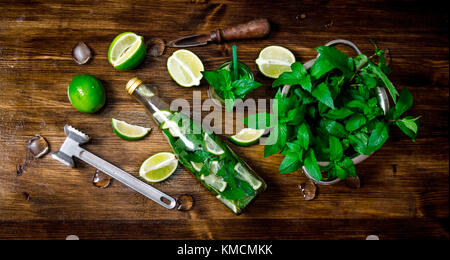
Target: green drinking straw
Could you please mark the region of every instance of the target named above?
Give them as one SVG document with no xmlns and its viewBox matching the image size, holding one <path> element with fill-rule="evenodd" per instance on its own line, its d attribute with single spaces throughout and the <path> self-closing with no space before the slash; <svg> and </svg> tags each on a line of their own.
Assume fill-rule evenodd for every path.
<svg viewBox="0 0 450 260">
<path fill-rule="evenodd" d="M 233 81 L 238 79 L 238 69 L 237 58 L 236 45 L 233 45 L 232 48 L 232 53 L 233 59 L 232 61 L 233 75 L 234 78 Z"/>
</svg>

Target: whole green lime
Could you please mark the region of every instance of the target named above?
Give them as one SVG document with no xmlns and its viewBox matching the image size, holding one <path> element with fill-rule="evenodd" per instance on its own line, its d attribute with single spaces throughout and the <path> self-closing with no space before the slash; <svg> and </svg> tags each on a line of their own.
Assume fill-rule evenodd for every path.
<svg viewBox="0 0 450 260">
<path fill-rule="evenodd" d="M 81 112 L 86 113 L 95 113 L 104 106 L 106 99 L 105 91 L 99 79 L 91 75 L 86 74 L 84 75 L 75 75 L 69 85 L 68 90 L 68 96 L 71 103 L 74 108 Z"/>
</svg>

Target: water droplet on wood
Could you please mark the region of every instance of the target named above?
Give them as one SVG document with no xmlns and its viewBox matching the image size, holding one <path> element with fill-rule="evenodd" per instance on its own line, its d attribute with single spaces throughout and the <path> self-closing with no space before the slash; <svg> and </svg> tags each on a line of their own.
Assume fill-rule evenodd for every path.
<svg viewBox="0 0 450 260">
<path fill-rule="evenodd" d="M 45 138 L 39 135 L 36 135 L 30 139 L 27 144 L 28 151 L 34 156 L 34 157 L 39 158 L 46 154 L 49 150 L 49 146 L 48 143 Z"/>
<path fill-rule="evenodd" d="M 301 191 L 304 198 L 306 201 L 312 200 L 316 197 L 317 187 L 314 183 L 313 181 L 309 180 L 306 183 L 300 184 L 298 186 Z"/>
<path fill-rule="evenodd" d="M 79 240 L 79 237 L 75 235 L 68 235 L 66 238 L 66 240 Z"/>
<path fill-rule="evenodd" d="M 72 56 L 74 61 L 78 64 L 82 65 L 87 63 L 92 57 L 92 53 L 90 48 L 83 42 L 78 42 L 75 46 L 72 51 Z"/>
<path fill-rule="evenodd" d="M 24 195 L 26 200 L 29 201 L 31 198 L 29 193 L 25 192 L 23 192 L 23 196 Z"/>
<path fill-rule="evenodd" d="M 92 181 L 93 185 L 99 188 L 106 188 L 110 186 L 112 182 L 113 179 L 109 176 L 98 170 L 97 169 L 93 176 Z"/>
<path fill-rule="evenodd" d="M 166 47 L 165 41 L 163 39 L 157 38 L 151 38 L 147 43 L 147 49 L 149 50 L 148 53 L 153 57 L 158 57 L 163 55 L 165 51 Z"/>
<path fill-rule="evenodd" d="M 23 174 L 24 166 L 22 164 L 18 164 L 17 166 L 17 170 L 16 172 L 17 176 L 21 176 Z"/>
<path fill-rule="evenodd" d="M 379 237 L 376 235 L 368 235 L 366 238 L 366 240 L 379 240 Z"/>
<path fill-rule="evenodd" d="M 357 189 L 360 188 L 360 180 L 358 176 L 348 176 L 345 180 L 346 185 L 351 188 Z"/>
<path fill-rule="evenodd" d="M 188 211 L 192 209 L 194 205 L 194 199 L 191 195 L 185 194 L 183 194 L 178 197 L 176 201 L 177 203 L 177 210 L 182 211 Z"/>
</svg>

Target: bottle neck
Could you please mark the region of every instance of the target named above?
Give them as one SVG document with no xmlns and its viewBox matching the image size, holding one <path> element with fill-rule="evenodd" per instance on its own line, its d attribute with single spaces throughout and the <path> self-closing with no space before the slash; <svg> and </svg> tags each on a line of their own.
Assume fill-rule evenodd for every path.
<svg viewBox="0 0 450 260">
<path fill-rule="evenodd" d="M 165 102 L 157 95 L 158 93 L 157 89 L 153 87 L 149 87 L 143 84 L 141 84 L 133 91 L 132 96 L 133 96 L 141 103 L 152 116 L 157 112 L 158 112 L 162 110 L 169 110 L 170 106 Z"/>
</svg>

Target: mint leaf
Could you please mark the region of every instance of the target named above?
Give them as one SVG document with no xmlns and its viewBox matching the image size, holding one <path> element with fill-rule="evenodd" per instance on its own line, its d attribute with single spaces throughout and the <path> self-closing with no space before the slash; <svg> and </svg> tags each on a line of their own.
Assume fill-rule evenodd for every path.
<svg viewBox="0 0 450 260">
<path fill-rule="evenodd" d="M 323 126 L 330 135 L 333 135 L 339 138 L 344 138 L 346 137 L 348 133 L 347 132 L 342 124 L 336 121 L 326 119 L 322 119 L 320 125 Z"/>
<path fill-rule="evenodd" d="M 320 181 L 322 178 L 321 172 L 315 156 L 314 151 L 313 149 L 309 149 L 305 155 L 304 166 L 308 172 L 315 180 Z"/>
<path fill-rule="evenodd" d="M 326 83 L 324 82 L 323 82 L 314 88 L 312 92 L 312 96 L 313 96 L 319 100 L 322 103 L 326 105 L 332 109 L 335 109 L 333 100 L 331 96 L 331 94 Z"/>
<path fill-rule="evenodd" d="M 369 138 L 368 145 L 368 153 L 369 153 L 373 152 L 379 149 L 385 143 L 388 138 L 389 134 L 389 131 L 388 126 L 386 122 L 378 122 L 375 128 L 372 132 Z"/>
<path fill-rule="evenodd" d="M 243 98 L 249 93 L 253 90 L 261 86 L 262 86 L 262 84 L 252 80 L 248 79 L 241 79 L 232 82 L 232 88 L 235 95 L 237 97 L 242 99 Z"/>
<path fill-rule="evenodd" d="M 395 122 L 396 124 L 402 131 L 403 132 L 411 138 L 413 142 L 415 142 L 417 134 L 418 128 L 418 124 L 415 122 L 421 117 L 414 118 L 410 117 L 406 117 L 401 120 L 398 120 Z"/>
<path fill-rule="evenodd" d="M 409 109 L 410 109 L 413 103 L 413 98 L 411 93 L 407 88 L 403 88 L 400 93 L 398 101 L 395 105 L 394 111 L 393 114 L 393 118 L 394 120 L 398 119 L 401 115 Z"/>
<path fill-rule="evenodd" d="M 351 110 L 345 107 L 342 107 L 342 108 L 331 110 L 330 110 L 326 113 L 323 116 L 330 119 L 336 120 L 340 119 L 344 119 L 353 114 L 354 112 Z"/>
<path fill-rule="evenodd" d="M 301 147 L 305 150 L 307 150 L 309 145 L 309 140 L 310 138 L 307 124 L 305 123 L 303 123 L 298 129 L 297 134 L 297 138 Z"/>
<path fill-rule="evenodd" d="M 341 143 L 338 138 L 334 137 L 335 136 L 330 135 L 329 139 L 330 155 L 330 161 L 337 161 L 341 159 L 343 155 L 343 148 Z"/>
<path fill-rule="evenodd" d="M 285 72 L 280 75 L 273 83 L 272 86 L 275 87 L 286 85 L 300 85 L 301 87 L 309 92 L 311 92 L 312 85 L 310 76 L 306 70 L 300 62 L 296 62 L 291 65 L 291 72 Z"/>
<path fill-rule="evenodd" d="M 285 157 L 280 165 L 279 170 L 281 174 L 290 173 L 295 171 L 301 168 L 302 165 L 301 164 L 296 153 L 288 153 Z"/>
<path fill-rule="evenodd" d="M 366 124 L 367 120 L 365 116 L 359 113 L 352 115 L 350 118 L 345 121 L 345 129 L 350 132 L 352 132 L 358 129 L 362 126 Z"/>
<path fill-rule="evenodd" d="M 366 67 L 365 68 L 367 72 L 375 74 L 383 83 L 388 90 L 395 104 L 396 102 L 397 104 L 397 97 L 399 94 L 396 89 L 392 83 L 380 68 L 372 63 L 373 62 L 368 62 Z"/>
<path fill-rule="evenodd" d="M 210 71 L 204 71 L 200 72 L 202 73 L 204 78 L 208 83 L 210 85 L 214 87 L 215 88 L 220 88 L 221 84 L 222 84 L 221 79 L 222 81 L 221 75 L 220 77 L 219 73 Z"/>
<path fill-rule="evenodd" d="M 316 79 L 320 78 L 321 76 L 334 69 L 339 69 L 343 74 L 346 78 L 350 78 L 353 74 L 352 68 L 350 65 L 348 56 L 344 53 L 332 46 L 320 46 L 315 49 L 321 54 L 313 65 L 311 69 L 311 75 Z"/>
<path fill-rule="evenodd" d="M 367 147 L 369 138 L 366 134 L 359 132 L 348 136 L 348 139 L 354 150 L 360 154 L 368 155 L 371 154 L 367 152 Z"/>
<path fill-rule="evenodd" d="M 347 171 L 343 168 L 336 164 L 334 164 L 332 168 L 334 171 L 335 176 L 336 176 L 340 179 L 344 180 L 346 179 L 348 175 Z"/>
</svg>

